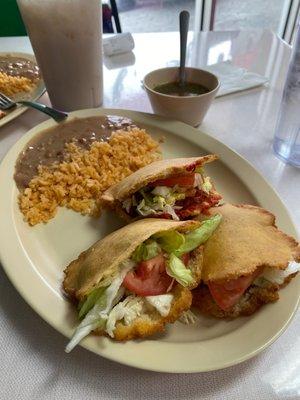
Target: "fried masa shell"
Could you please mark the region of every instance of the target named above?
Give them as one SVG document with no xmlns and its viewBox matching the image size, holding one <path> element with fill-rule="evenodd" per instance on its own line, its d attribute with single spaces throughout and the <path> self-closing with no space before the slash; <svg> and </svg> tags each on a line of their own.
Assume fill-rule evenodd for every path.
<svg viewBox="0 0 300 400">
<path fill-rule="evenodd" d="M 66 293 L 71 297 L 78 300 L 82 300 L 103 279 L 114 276 L 119 272 L 121 264 L 130 257 L 137 246 L 156 233 L 169 230 L 177 230 L 180 232 L 185 232 L 196 228 L 201 225 L 199 221 L 176 221 L 160 219 L 151 219 L 149 218 L 132 223 L 112 233 L 94 244 L 87 250 L 80 254 L 78 258 L 70 263 L 64 271 L 65 275 L 63 286 Z M 201 269 L 202 263 L 196 262 L 193 266 L 192 270 L 197 278 L 200 278 Z M 202 261 L 202 252 L 198 255 L 198 259 Z"/>
<path fill-rule="evenodd" d="M 300 247 L 295 239 L 279 230 L 275 224 L 275 218 L 273 214 L 259 207 L 248 205 L 236 205 L 226 204 L 222 206 L 209 209 L 209 215 L 221 214 L 223 218 L 218 228 L 207 241 L 204 246 L 202 276 L 203 282 L 226 280 L 249 275 L 253 273 L 260 267 L 269 267 L 279 269 L 285 269 L 291 260 L 300 261 Z"/>
<path fill-rule="evenodd" d="M 290 280 L 297 274 L 292 274 L 287 277 L 282 285 L 271 284 L 266 287 L 251 286 L 241 298 L 238 303 L 233 306 L 230 310 L 225 311 L 220 308 L 214 300 L 207 285 L 202 284 L 199 287 L 192 291 L 193 299 L 193 306 L 197 308 L 202 314 L 220 318 L 233 319 L 242 316 L 250 316 L 265 304 L 272 302 L 276 302 L 279 298 L 279 290 L 290 282 Z"/>
<path fill-rule="evenodd" d="M 178 285 L 170 292 L 174 295 L 169 314 L 165 317 L 161 316 L 154 308 L 152 311 L 138 317 L 129 325 L 125 325 L 125 323 L 121 321 L 117 322 L 114 332 L 114 339 L 118 341 L 124 341 L 133 339 L 142 338 L 152 335 L 159 332 L 163 332 L 167 323 L 174 323 L 182 314 L 182 313 L 190 308 L 192 301 L 192 295 L 190 290 L 179 285 Z M 94 332 L 99 335 L 104 335 L 105 331 L 99 330 Z"/>
<path fill-rule="evenodd" d="M 187 173 L 187 168 L 191 165 L 200 166 L 218 159 L 217 155 L 207 155 L 202 157 L 167 159 L 154 162 L 138 170 L 124 179 L 120 182 L 112 186 L 107 190 L 104 193 L 101 198 L 101 202 L 104 207 L 110 208 L 116 210 L 119 214 L 119 215 L 127 220 L 131 219 L 122 209 L 121 203 L 141 188 L 146 186 L 150 183 L 160 179 L 164 179 L 171 176 L 183 174 Z"/>
</svg>

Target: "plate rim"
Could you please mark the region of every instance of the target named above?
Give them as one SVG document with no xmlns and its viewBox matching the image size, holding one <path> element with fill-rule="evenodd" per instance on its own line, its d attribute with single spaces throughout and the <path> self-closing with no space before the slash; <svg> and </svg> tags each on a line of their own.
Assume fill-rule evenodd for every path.
<svg viewBox="0 0 300 400">
<path fill-rule="evenodd" d="M 14 110 L 9 113 L 4 117 L 0 119 L 0 127 L 4 126 L 5 125 L 19 116 L 29 109 L 29 107 L 22 105 L 20 105 Z M 23 52 L 5 51 L 4 52 L 0 52 L 0 57 L 9 55 L 13 57 L 21 57 L 26 58 L 37 63 L 35 56 L 32 54 Z M 31 98 L 30 97 L 30 101 L 37 101 L 46 91 L 45 83 L 44 82 L 43 78 L 41 78 L 37 86 L 36 87 L 37 92 L 35 96 Z"/>
<path fill-rule="evenodd" d="M 166 130 L 175 135 L 181 137 L 190 142 L 195 143 L 206 148 L 201 141 L 201 137 L 212 144 L 217 145 L 234 157 L 245 164 L 268 189 L 283 211 L 283 217 L 288 218 L 288 222 L 294 235 L 297 236 L 297 230 L 287 209 L 277 193 L 256 168 L 248 161 L 234 150 L 222 142 L 199 129 L 197 129 L 183 123 L 148 113 L 144 113 L 130 110 L 106 108 L 99 108 L 95 109 L 81 110 L 69 114 L 69 118 L 76 117 L 82 117 L 87 113 L 91 115 L 123 115 L 133 119 L 141 119 L 150 125 Z M 262 351 L 275 341 L 286 329 L 292 320 L 299 306 L 299 295 L 295 302 L 292 310 L 279 330 L 259 347 L 241 357 L 237 357 L 230 361 L 207 368 L 202 368 L 201 364 L 196 368 L 179 367 L 172 365 L 172 369 L 160 366 L 150 362 L 150 366 L 138 361 L 120 359 L 120 357 L 93 349 L 92 338 L 87 338 L 81 346 L 103 357 L 117 362 L 126 365 L 150 371 L 174 373 L 193 373 L 211 371 L 226 368 L 240 363 L 253 357 Z M 7 237 L 7 231 L 0 230 L 0 258 L 5 272 L 16 289 L 35 312 L 57 331 L 61 333 L 65 336 L 69 337 L 69 332 L 65 329 L 56 326 L 53 319 L 46 315 L 45 311 L 32 302 L 29 294 L 25 291 L 9 266 L 9 256 L 6 252 L 3 245 Z M 20 139 L 11 148 L 2 161 L 0 167 L 0 183 L 5 176 L 5 167 L 15 155 L 19 153 L 18 149 L 23 147 L 29 139 L 39 131 L 44 129 L 49 126 L 54 126 L 55 122 L 50 119 L 39 124 L 32 128 Z M 186 130 L 195 135 L 192 141 L 190 137 L 184 137 L 180 132 Z M 0 208 L 0 220 L 2 217 L 4 208 Z M 10 184 L 15 185 L 12 178 Z M 167 347 L 169 343 L 165 342 L 163 344 Z M 191 343 L 184 343 L 185 346 Z M 167 124 L 168 126 L 161 125 Z"/>
</svg>

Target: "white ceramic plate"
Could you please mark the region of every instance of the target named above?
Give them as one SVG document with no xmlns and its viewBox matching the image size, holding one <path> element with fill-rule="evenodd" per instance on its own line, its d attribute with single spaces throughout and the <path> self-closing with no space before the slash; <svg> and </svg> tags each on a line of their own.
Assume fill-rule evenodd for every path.
<svg viewBox="0 0 300 400">
<path fill-rule="evenodd" d="M 11 111 L 4 117 L 0 119 L 0 127 L 4 125 L 10 121 L 14 119 L 23 113 L 29 108 L 21 105 L 18 105 L 16 108 Z M 45 91 L 45 87 L 44 82 L 41 78 L 39 82 L 35 88 L 27 95 L 23 99 L 31 101 L 37 101 Z M 23 58 L 28 59 L 35 62 L 36 64 L 36 60 L 34 56 L 30 54 L 26 53 L 12 52 L 0 52 L 0 57 L 19 57 Z"/>
<path fill-rule="evenodd" d="M 15 161 L 26 142 L 42 130 L 55 124 L 52 120 L 48 120 L 29 131 L 8 153 L 0 168 L 0 219 L 1 223 L 0 236 L 0 257 L 7 274 L 16 288 L 37 313 L 57 330 L 69 338 L 76 324 L 76 311 L 62 295 L 61 285 L 64 267 L 95 241 L 123 224 L 113 215 L 104 214 L 101 219 L 97 220 L 82 216 L 69 210 L 61 209 L 57 216 L 46 225 L 41 224 L 32 228 L 23 222 L 17 203 L 18 192 L 13 179 Z M 84 347 L 102 356 L 121 363 L 149 370 L 169 372 L 196 372 L 214 370 L 234 365 L 256 355 L 272 343 L 285 329 L 293 317 L 298 304 L 300 288 L 300 279 L 296 278 L 281 293 L 281 299 L 277 303 L 268 305 L 251 317 L 238 319 L 230 322 L 206 318 L 202 318 L 196 326 L 187 326 L 177 323 L 169 327 L 166 333 L 143 341 L 133 341 L 125 343 L 115 343 L 108 339 L 91 336 L 81 343 Z M 272 211 L 277 215 L 278 225 L 289 234 L 296 235 L 296 231 L 286 210 L 276 193 L 250 164 L 223 144 L 204 133 L 182 123 L 167 120 L 153 115 L 121 110 L 100 110 L 87 110 L 71 113 L 69 119 L 75 115 L 81 117 L 108 114 L 126 116 L 133 119 L 137 124 L 146 126 L 149 132 L 156 138 L 164 136 L 165 140 L 163 147 L 164 157 L 186 157 L 209 153 L 217 153 L 222 160 L 208 165 L 207 169 L 227 202 L 259 204 Z"/>
</svg>

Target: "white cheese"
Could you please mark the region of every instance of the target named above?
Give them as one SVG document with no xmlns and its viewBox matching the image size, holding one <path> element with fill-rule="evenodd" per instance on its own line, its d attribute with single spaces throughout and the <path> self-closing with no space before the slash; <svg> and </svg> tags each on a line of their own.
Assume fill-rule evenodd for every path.
<svg viewBox="0 0 300 400">
<path fill-rule="evenodd" d="M 134 295 L 130 295 L 121 302 L 116 305 L 109 314 L 105 329 L 108 334 L 112 337 L 114 337 L 114 333 L 115 327 L 117 321 L 124 320 L 125 325 L 129 325 L 138 317 L 144 312 L 144 302 L 143 298 Z"/>
<path fill-rule="evenodd" d="M 279 285 L 283 284 L 285 280 L 288 276 L 292 274 L 300 271 L 300 263 L 298 263 L 294 261 L 292 261 L 285 270 L 276 269 L 268 267 L 265 268 L 262 274 L 257 278 L 263 278 L 272 283 L 275 283 Z"/>
<path fill-rule="evenodd" d="M 152 296 L 147 296 L 145 297 L 146 301 L 156 309 L 160 314 L 160 315 L 164 317 L 168 315 L 170 311 L 172 301 L 174 297 L 172 294 L 166 294 L 162 295 Z"/>
</svg>

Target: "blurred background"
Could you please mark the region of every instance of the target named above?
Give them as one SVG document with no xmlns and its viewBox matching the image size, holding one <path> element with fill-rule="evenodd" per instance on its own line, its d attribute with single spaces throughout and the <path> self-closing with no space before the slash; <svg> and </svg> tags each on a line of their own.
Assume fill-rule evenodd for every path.
<svg viewBox="0 0 300 400">
<path fill-rule="evenodd" d="M 289 42 L 292 40 L 295 21 L 299 6 L 299 0 L 197 0 L 116 0 L 122 31 L 139 32 L 177 31 L 178 27 L 178 15 L 181 10 L 185 9 L 189 11 L 191 15 L 191 26 L 196 30 L 233 30 L 270 29 Z"/>
<path fill-rule="evenodd" d="M 242 30 L 269 29 L 276 33 L 288 43 L 292 43 L 294 35 L 296 21 L 300 0 L 103 0 L 103 27 L 105 33 L 128 32 L 136 33 L 141 32 L 165 32 L 178 30 L 178 15 L 181 10 L 185 9 L 189 11 L 191 16 L 190 27 L 196 31 L 221 30 Z M 0 18 L 0 36 L 14 36 L 26 34 L 15 0 L 2 0 Z"/>
<path fill-rule="evenodd" d="M 188 10 L 193 18 L 191 23 L 194 23 L 196 0 L 117 0 L 117 4 L 119 11 L 123 29 L 127 31 L 143 32 L 166 31 L 174 31 L 178 29 L 177 16 L 182 9 Z M 278 29 L 285 1 L 281 0 L 218 0 L 214 2 L 215 8 L 213 18 L 213 28 L 216 30 L 224 30 L 265 28 L 269 28 L 275 31 Z"/>
</svg>

